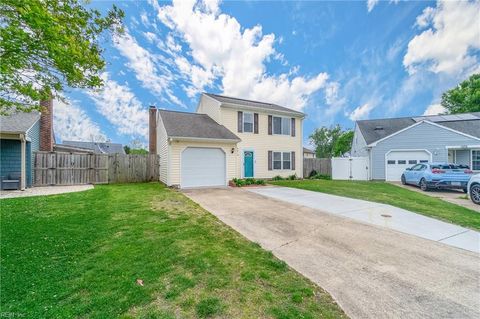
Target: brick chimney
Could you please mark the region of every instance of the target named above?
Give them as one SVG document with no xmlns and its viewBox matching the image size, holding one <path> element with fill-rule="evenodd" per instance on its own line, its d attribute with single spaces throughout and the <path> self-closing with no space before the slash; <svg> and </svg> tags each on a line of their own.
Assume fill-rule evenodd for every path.
<svg viewBox="0 0 480 319">
<path fill-rule="evenodd" d="M 40 101 L 40 105 L 42 109 L 41 111 L 40 124 L 40 151 L 49 151 L 49 152 L 53 151 L 53 99 L 49 99 Z"/>
<path fill-rule="evenodd" d="M 149 153 L 152 154 L 157 154 L 157 109 L 156 107 L 152 105 L 149 109 Z"/>
</svg>

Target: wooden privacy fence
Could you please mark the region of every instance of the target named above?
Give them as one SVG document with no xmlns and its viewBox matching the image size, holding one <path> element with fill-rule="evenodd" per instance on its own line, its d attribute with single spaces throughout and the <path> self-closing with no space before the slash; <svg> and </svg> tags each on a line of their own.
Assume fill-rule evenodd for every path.
<svg viewBox="0 0 480 319">
<path fill-rule="evenodd" d="M 309 177 L 310 173 L 314 170 L 319 174 L 332 176 L 332 170 L 331 159 L 329 158 L 304 158 L 303 169 L 304 178 L 305 178 Z"/>
<path fill-rule="evenodd" d="M 74 153 L 52 152 L 36 152 L 34 160 L 34 186 L 59 185 L 93 184 L 112 183 L 122 183 L 152 181 L 158 181 L 159 177 L 159 155 L 134 155 L 112 154 L 94 154 Z"/>
</svg>

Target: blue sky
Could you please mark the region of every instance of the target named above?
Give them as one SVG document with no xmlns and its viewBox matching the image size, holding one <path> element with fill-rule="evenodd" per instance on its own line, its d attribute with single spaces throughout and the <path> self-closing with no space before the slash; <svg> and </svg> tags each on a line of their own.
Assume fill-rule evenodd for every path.
<svg viewBox="0 0 480 319">
<path fill-rule="evenodd" d="M 105 36 L 102 40 L 107 67 L 103 76 L 106 85 L 101 91 L 69 90 L 65 93 L 69 106 L 59 102 L 55 104 L 55 124 L 57 139 L 98 140 L 108 139 L 126 144 L 136 141 L 146 144 L 148 106 L 152 104 L 160 108 L 183 111 L 195 111 L 200 93 L 204 91 L 276 103 L 305 112 L 304 140 L 307 145 L 309 134 L 317 127 L 338 124 L 345 128 L 352 128 L 356 119 L 417 115 L 442 112 L 439 104 L 441 93 L 457 84 L 471 74 L 480 72 L 480 1 L 450 2 L 422 1 L 303 1 L 186 1 L 162 2 L 150 1 L 122 1 L 117 3 L 125 12 L 126 33 L 118 37 Z M 90 5 L 104 11 L 114 3 L 107 1 L 93 1 Z"/>
</svg>

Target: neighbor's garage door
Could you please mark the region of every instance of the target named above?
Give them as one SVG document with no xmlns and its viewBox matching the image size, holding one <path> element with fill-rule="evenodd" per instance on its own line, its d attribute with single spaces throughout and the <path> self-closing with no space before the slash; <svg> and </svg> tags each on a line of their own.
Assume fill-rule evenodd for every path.
<svg viewBox="0 0 480 319">
<path fill-rule="evenodd" d="M 221 186 L 226 186 L 225 167 L 225 154 L 221 149 L 213 148 L 187 148 L 182 152 L 181 161 L 181 188 L 190 187 Z"/>
<path fill-rule="evenodd" d="M 386 181 L 400 181 L 402 173 L 404 172 L 406 168 L 411 167 L 416 164 L 422 162 L 427 162 L 431 160 L 430 154 L 426 151 L 419 150 L 421 151 L 392 151 L 386 155 Z"/>
</svg>

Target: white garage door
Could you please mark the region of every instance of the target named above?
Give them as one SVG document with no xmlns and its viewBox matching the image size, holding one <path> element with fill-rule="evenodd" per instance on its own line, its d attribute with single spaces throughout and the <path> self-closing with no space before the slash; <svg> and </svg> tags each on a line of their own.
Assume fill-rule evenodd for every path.
<svg viewBox="0 0 480 319">
<path fill-rule="evenodd" d="M 211 148 L 187 148 L 182 152 L 181 163 L 181 188 L 190 187 L 223 186 L 226 186 L 225 167 L 225 154 L 221 149 Z"/>
<path fill-rule="evenodd" d="M 416 164 L 423 162 L 427 162 L 431 160 L 430 154 L 426 151 L 422 150 L 416 151 L 392 151 L 386 155 L 386 181 L 400 181 L 402 173 L 404 172 L 406 168 L 411 167 Z"/>
</svg>

